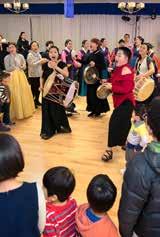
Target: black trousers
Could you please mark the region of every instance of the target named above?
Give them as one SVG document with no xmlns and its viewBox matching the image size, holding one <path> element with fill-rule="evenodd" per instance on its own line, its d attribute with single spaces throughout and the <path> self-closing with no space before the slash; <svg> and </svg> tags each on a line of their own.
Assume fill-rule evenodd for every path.
<svg viewBox="0 0 160 237">
<path fill-rule="evenodd" d="M 9 125 L 10 121 L 11 123 L 10 118 L 10 103 L 5 103 L 1 105 L 0 106 L 0 112 L 3 113 L 3 123 L 7 125 Z"/>
<path fill-rule="evenodd" d="M 87 85 L 87 109 L 85 109 L 89 112 L 98 113 L 104 113 L 109 111 L 110 109 L 109 104 L 107 99 L 99 99 L 96 94 L 97 89 L 101 84 L 99 83 L 97 83 L 93 85 Z"/>
<path fill-rule="evenodd" d="M 40 77 L 30 77 L 28 78 L 29 82 L 30 86 L 31 84 L 31 88 L 33 96 L 35 103 L 36 105 L 39 101 L 39 97 L 40 91 L 39 92 L 40 82 Z"/>
<path fill-rule="evenodd" d="M 109 123 L 108 143 L 108 146 L 111 147 L 117 146 L 121 146 L 125 145 L 129 131 L 131 127 L 131 119 L 133 111 L 134 106 L 133 105 L 131 102 L 132 101 L 126 100 L 128 101 L 124 101 L 119 107 L 115 108 L 111 116 Z"/>
<path fill-rule="evenodd" d="M 44 134 L 50 136 L 54 135 L 55 133 L 61 129 L 61 127 L 68 129 L 70 129 L 69 121 L 65 112 L 65 108 L 59 104 L 48 100 L 44 98 L 42 100 L 42 121 L 41 134 Z"/>
</svg>

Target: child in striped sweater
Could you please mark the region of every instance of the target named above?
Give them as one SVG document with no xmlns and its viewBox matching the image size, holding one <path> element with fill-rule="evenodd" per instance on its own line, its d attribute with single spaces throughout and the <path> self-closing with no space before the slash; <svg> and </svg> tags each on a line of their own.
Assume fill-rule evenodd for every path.
<svg viewBox="0 0 160 237">
<path fill-rule="evenodd" d="M 75 186 L 75 178 L 74 176 L 68 168 L 64 167 L 55 167 L 47 171 L 43 178 L 43 184 L 47 192 L 46 210 L 47 210 L 45 231 L 44 229 L 43 237 L 75 237 L 76 233 L 75 220 L 75 214 L 77 209 L 77 205 L 76 201 L 72 198 L 70 196 L 74 190 Z"/>
<path fill-rule="evenodd" d="M 5 72 L 2 72 L 0 75 L 0 113 L 3 113 L 3 121 L 0 121 L 0 130 L 1 132 L 5 132 L 10 131 L 10 99 L 10 91 L 8 86 L 10 78 L 10 74 Z"/>
</svg>

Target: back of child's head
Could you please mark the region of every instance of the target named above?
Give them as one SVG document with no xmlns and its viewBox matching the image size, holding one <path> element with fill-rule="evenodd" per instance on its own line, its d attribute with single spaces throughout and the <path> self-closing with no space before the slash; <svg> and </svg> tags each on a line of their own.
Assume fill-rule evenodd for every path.
<svg viewBox="0 0 160 237">
<path fill-rule="evenodd" d="M 0 134 L 0 182 L 13 178 L 15 178 L 17 177 L 19 172 L 23 171 L 24 165 L 24 160 L 21 148 L 19 144 L 16 139 L 12 136 L 7 134 Z"/>
<path fill-rule="evenodd" d="M 147 115 L 147 110 L 145 105 L 143 104 L 137 104 L 135 108 L 134 109 L 135 115 L 140 117 L 141 120 L 144 121 Z"/>
<path fill-rule="evenodd" d="M 160 142 L 160 97 L 156 97 L 150 104 L 147 115 L 147 122 L 149 126 L 152 131 L 154 137 Z"/>
<path fill-rule="evenodd" d="M 46 189 L 47 189 L 48 197 L 55 195 L 56 195 L 59 201 L 62 202 L 66 201 L 70 196 L 74 190 L 75 186 L 76 183 L 75 178 L 71 171 L 68 168 L 64 167 L 55 167 L 50 169 L 45 173 L 45 174 L 43 178 L 43 184 Z"/>
<path fill-rule="evenodd" d="M 90 207 L 94 211 L 101 213 L 107 212 L 110 208 L 111 209 L 115 201 L 117 193 L 117 190 L 115 186 L 111 180 L 107 175 L 99 174 L 93 178 L 89 184 L 87 191 L 87 197 Z"/>
<path fill-rule="evenodd" d="M 5 72 L 1 72 L 0 75 L 0 82 L 3 82 L 3 80 L 10 78 L 10 73 Z"/>
</svg>

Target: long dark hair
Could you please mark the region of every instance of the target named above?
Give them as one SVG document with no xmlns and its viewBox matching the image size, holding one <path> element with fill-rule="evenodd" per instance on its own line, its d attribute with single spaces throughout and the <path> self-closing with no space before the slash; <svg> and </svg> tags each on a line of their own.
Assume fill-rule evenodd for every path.
<svg viewBox="0 0 160 237">
<path fill-rule="evenodd" d="M 19 36 L 19 40 L 22 40 L 22 35 L 26 32 L 21 32 Z"/>
<path fill-rule="evenodd" d="M 0 134 L 0 182 L 11 178 L 15 178 L 17 177 L 19 172 L 23 171 L 24 167 L 24 160 L 22 151 L 20 146 L 18 142 L 13 136 L 6 134 Z"/>
</svg>

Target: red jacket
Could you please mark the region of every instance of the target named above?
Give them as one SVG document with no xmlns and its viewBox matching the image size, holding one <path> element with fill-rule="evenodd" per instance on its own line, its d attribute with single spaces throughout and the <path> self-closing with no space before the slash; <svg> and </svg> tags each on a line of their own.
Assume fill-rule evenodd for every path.
<svg viewBox="0 0 160 237">
<path fill-rule="evenodd" d="M 134 72 L 128 64 L 116 68 L 112 75 L 111 80 L 112 86 L 113 98 L 114 106 L 115 108 L 121 105 L 124 101 L 129 100 L 131 101 L 133 105 L 135 105 L 134 92 L 133 94 L 134 86 Z M 132 72 L 131 74 L 123 75 L 122 76 L 122 71 L 124 67 L 128 67 Z"/>
</svg>

